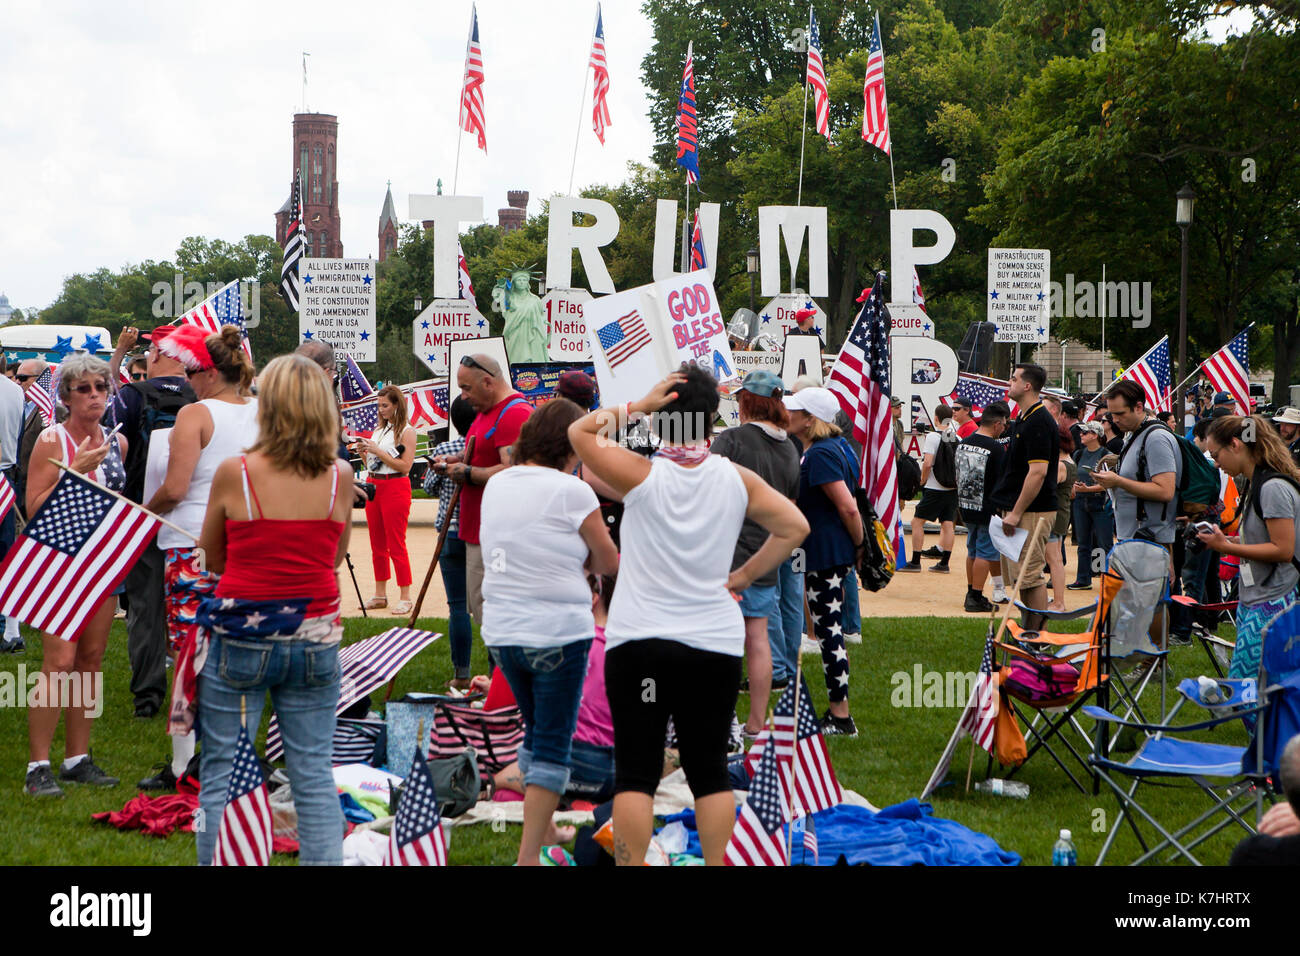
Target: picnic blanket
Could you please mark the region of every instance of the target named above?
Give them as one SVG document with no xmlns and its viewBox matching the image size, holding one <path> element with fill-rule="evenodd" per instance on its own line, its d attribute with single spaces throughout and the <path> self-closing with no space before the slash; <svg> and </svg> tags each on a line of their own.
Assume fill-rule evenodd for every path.
<svg viewBox="0 0 1300 956">
<path fill-rule="evenodd" d="M 876 812 L 847 803 L 813 814 L 819 846 L 818 865 L 833 866 L 842 858 L 850 865 L 984 865 L 1015 866 L 1021 862 L 1019 855 L 999 847 L 993 839 L 954 821 L 934 817 L 931 805 L 913 798 Z M 680 819 L 689 831 L 686 853 L 702 856 L 693 810 L 668 817 L 668 822 Z M 791 854 L 794 865 L 805 862 L 805 852 L 797 840 Z M 807 851 L 806 862 L 811 865 L 814 855 Z"/>
</svg>

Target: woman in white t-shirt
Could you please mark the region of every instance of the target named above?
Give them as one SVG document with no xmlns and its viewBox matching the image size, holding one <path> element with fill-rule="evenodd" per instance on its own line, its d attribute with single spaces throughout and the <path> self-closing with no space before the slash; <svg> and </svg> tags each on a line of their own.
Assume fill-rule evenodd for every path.
<svg viewBox="0 0 1300 956">
<path fill-rule="evenodd" d="M 682 765 L 692 790 L 705 863 L 722 866 L 736 815 L 727 770 L 728 739 L 738 693 L 745 629 L 737 595 L 763 575 L 776 569 L 808 535 L 809 525 L 795 505 L 750 470 L 710 453 L 708 444 L 719 402 L 716 380 L 705 369 L 690 364 L 658 384 L 641 400 L 591 413 L 571 426 L 568 434 L 585 467 L 623 496 L 620 573 L 606 629 L 606 688 L 615 732 L 614 842 L 618 865 L 641 865 L 652 833 L 654 793 L 662 773 L 664 742 L 669 715 L 674 719 Z M 649 460 L 610 441 L 631 415 L 652 414 L 661 449 Z M 769 531 L 769 538 L 742 566 L 731 571 L 732 556 L 745 517 Z"/>
<path fill-rule="evenodd" d="M 568 436 L 569 427 L 584 411 L 569 399 L 555 398 L 540 406 L 522 427 L 513 452 L 515 464 L 492 477 L 485 487 L 481 508 L 480 537 L 484 564 L 482 636 L 510 685 L 525 722 L 525 738 L 518 755 L 525 783 L 523 832 L 517 864 L 537 865 L 548 825 L 568 782 L 571 747 L 595 624 L 586 573 L 613 574 L 618 568 L 618 555 L 591 487 L 573 474 L 578 461 Z"/>
<path fill-rule="evenodd" d="M 182 362 L 198 401 L 179 410 L 173 429 L 154 434 L 167 439 L 150 444 L 145 500 L 147 508 L 169 520 L 159 531 L 156 544 L 164 553 L 164 584 L 169 657 L 182 662 L 175 673 L 201 668 L 206 642 L 196 621 L 199 603 L 215 590 L 219 577 L 207 569 L 204 557 L 197 547 L 214 474 L 221 462 L 257 442 L 257 400 L 246 395 L 255 369 L 242 349 L 240 329 L 226 325 L 220 334 L 210 334 L 195 325 L 183 325 L 158 344 L 159 351 Z M 161 765 L 158 773 L 137 783 L 141 790 L 173 789 L 195 753 L 193 695 L 187 702 L 183 677 L 180 694 L 173 692 L 169 731 L 172 735 L 172 760 Z M 154 484 L 153 470 L 163 469 L 162 481 Z"/>
</svg>

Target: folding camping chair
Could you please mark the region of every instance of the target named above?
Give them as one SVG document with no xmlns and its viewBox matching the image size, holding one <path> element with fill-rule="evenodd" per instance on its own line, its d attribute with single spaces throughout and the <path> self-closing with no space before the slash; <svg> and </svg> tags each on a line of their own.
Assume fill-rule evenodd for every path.
<svg viewBox="0 0 1300 956">
<path fill-rule="evenodd" d="M 1224 677 L 1235 647 L 1234 643 L 1217 637 L 1201 620 L 1194 620 L 1191 633 L 1204 649 L 1218 677 Z M 1207 615 L 1223 615 L 1235 626 L 1235 615 L 1238 605 L 1238 600 L 1223 601 L 1208 603 L 1198 603 L 1192 598 L 1182 595 L 1173 595 L 1170 600 L 1186 608 L 1192 613 L 1203 617 Z"/>
<path fill-rule="evenodd" d="M 1178 687 L 1181 698 L 1163 725 L 1126 722 L 1100 707 L 1085 707 L 1083 711 L 1096 720 L 1099 736 L 1111 725 L 1129 726 L 1149 736 L 1126 762 L 1111 761 L 1098 747 L 1091 760 L 1098 776 L 1116 794 L 1121 816 L 1111 828 L 1096 862 L 1101 865 L 1113 845 L 1122 823 L 1128 823 L 1144 852 L 1132 864 L 1146 863 L 1168 847 L 1195 865 L 1201 865 L 1191 850 L 1234 822 L 1249 835 L 1256 831 L 1243 816 L 1253 805 L 1256 825 L 1262 815 L 1265 795 L 1272 799 L 1268 781 L 1276 776 L 1277 759 L 1289 738 L 1300 730 L 1300 607 L 1295 607 L 1275 617 L 1265 629 L 1260 673 L 1257 679 L 1217 681 L 1216 686 L 1229 695 L 1221 701 L 1207 702 L 1201 698 L 1196 680 L 1184 680 Z M 1173 832 L 1136 799 L 1142 783 L 1172 783 L 1178 780 L 1188 780 L 1210 798 L 1210 808 Z M 1249 716 L 1258 717 L 1253 742 L 1245 747 L 1186 740 L 1181 737 Z M 1208 708 L 1211 719 L 1177 727 L 1170 723 L 1186 701 Z M 1150 847 L 1137 823 L 1140 817 L 1161 839 Z M 1133 780 L 1127 790 L 1115 777 Z M 1224 818 L 1202 829 L 1221 813 Z"/>
</svg>

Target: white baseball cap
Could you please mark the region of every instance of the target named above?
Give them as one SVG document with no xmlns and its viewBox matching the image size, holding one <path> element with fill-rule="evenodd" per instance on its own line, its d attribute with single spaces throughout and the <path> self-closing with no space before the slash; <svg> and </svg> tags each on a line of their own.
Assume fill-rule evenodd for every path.
<svg viewBox="0 0 1300 956">
<path fill-rule="evenodd" d="M 827 423 L 832 423 L 840 409 L 839 401 L 831 391 L 822 387 L 808 387 L 789 395 L 784 396 L 782 400 L 787 409 L 804 411 Z"/>
</svg>

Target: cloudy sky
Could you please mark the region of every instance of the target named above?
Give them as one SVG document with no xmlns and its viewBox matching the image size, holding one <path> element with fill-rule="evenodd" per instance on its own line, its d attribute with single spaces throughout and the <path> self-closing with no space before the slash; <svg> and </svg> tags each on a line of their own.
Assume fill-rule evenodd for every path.
<svg viewBox="0 0 1300 956">
<path fill-rule="evenodd" d="M 65 275 L 149 259 L 170 259 L 184 236 L 238 239 L 249 233 L 270 234 L 292 177 L 292 116 L 302 109 L 302 51 L 309 51 L 307 107 L 339 116 L 338 174 L 345 254 L 377 255 L 377 221 L 389 179 L 401 218 L 410 193 L 433 193 L 439 177 L 450 194 L 456 163 L 459 97 L 470 14 L 469 0 L 356 4 L 321 0 L 305 5 L 228 0 L 220 4 L 55 2 L 7 5 L 0 37 L 0 135 L 4 158 L 0 190 L 0 288 L 17 308 L 44 307 L 57 298 Z M 487 156 L 467 134 L 460 151 L 459 193 L 484 196 L 485 217 L 494 224 L 508 188 L 529 189 L 533 214 L 540 198 L 567 191 L 581 103 L 582 133 L 577 156 L 575 191 L 588 184 L 621 182 L 628 161 L 647 161 L 653 142 L 639 67 L 653 40 L 637 0 L 603 2 L 612 120 L 603 148 L 590 129 L 589 53 L 596 2 L 537 3 L 532 0 L 480 0 L 478 7 L 486 76 Z"/>
<path fill-rule="evenodd" d="M 338 172 L 345 253 L 357 256 L 377 254 L 377 219 L 390 178 L 399 216 L 406 217 L 409 193 L 432 193 L 439 177 L 450 194 L 456 165 L 459 99 L 470 10 L 469 0 L 283 3 L 228 0 L 218 5 L 139 0 L 109 4 L 85 0 L 53 0 L 40 3 L 7 3 L 0 39 L 0 141 L 4 159 L 0 185 L 0 288 L 17 308 L 45 307 L 58 296 L 65 275 L 150 259 L 171 259 L 182 238 L 193 235 L 236 240 L 250 233 L 271 234 L 292 175 L 292 115 L 302 109 L 302 51 L 309 51 L 307 107 L 340 118 Z M 458 192 L 484 197 L 485 216 L 493 223 L 509 188 L 528 188 L 534 214 L 540 198 L 568 191 L 575 135 L 582 114 L 575 186 L 622 181 L 628 161 L 647 161 L 654 139 L 639 67 L 653 40 L 637 0 L 605 0 L 603 8 L 611 83 L 612 124 L 602 148 L 590 128 L 590 85 L 584 97 L 595 0 L 480 0 L 478 5 L 485 64 L 488 154 L 484 157 L 468 135 L 462 143 Z"/>
</svg>

